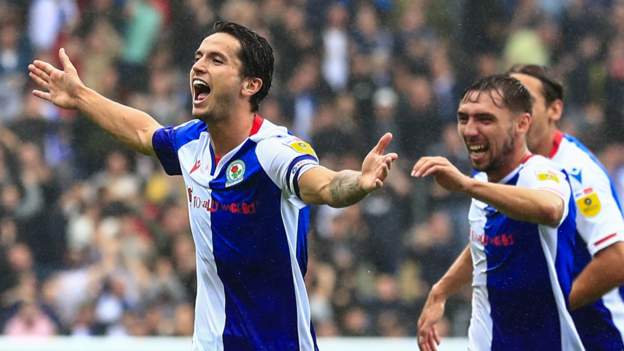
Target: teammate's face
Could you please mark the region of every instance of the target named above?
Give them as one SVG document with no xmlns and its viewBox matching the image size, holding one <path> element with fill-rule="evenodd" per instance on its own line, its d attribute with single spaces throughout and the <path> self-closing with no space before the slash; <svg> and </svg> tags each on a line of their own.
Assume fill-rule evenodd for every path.
<svg viewBox="0 0 624 351">
<path fill-rule="evenodd" d="M 205 38 L 200 45 L 195 54 L 195 62 L 190 71 L 190 85 L 193 102 L 192 113 L 194 117 L 209 120 L 220 119 L 227 115 L 234 103 L 241 98 L 242 77 L 241 73 L 242 64 L 238 55 L 241 49 L 239 41 L 234 37 L 225 33 L 215 33 Z"/>
<path fill-rule="evenodd" d="M 508 163 L 513 162 L 511 155 L 515 150 L 518 137 L 515 126 L 515 117 L 512 112 L 503 107 L 502 98 L 495 92 L 484 91 L 486 92 L 471 92 L 460 104 L 458 110 L 458 130 L 466 145 L 473 168 L 488 173 L 503 169 Z"/>
<path fill-rule="evenodd" d="M 554 123 L 551 123 L 552 113 L 554 111 L 547 106 L 543 93 L 543 87 L 540 80 L 531 76 L 523 74 L 512 74 L 511 76 L 519 80 L 527 89 L 530 93 L 533 99 L 533 108 L 532 113 L 533 119 L 528 133 L 527 134 L 527 144 L 530 150 L 534 151 L 538 150 L 539 146 L 545 143 L 549 143 L 552 141 L 547 139 L 551 136 L 550 127 L 554 128 Z"/>
</svg>

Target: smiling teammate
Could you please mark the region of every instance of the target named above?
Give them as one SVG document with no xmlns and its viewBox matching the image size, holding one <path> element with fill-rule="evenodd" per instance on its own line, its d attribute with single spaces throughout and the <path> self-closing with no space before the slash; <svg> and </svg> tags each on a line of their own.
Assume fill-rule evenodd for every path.
<svg viewBox="0 0 624 351">
<path fill-rule="evenodd" d="M 163 127 L 147 114 L 107 99 L 84 85 L 63 49 L 58 52 L 64 69 L 59 70 L 48 63 L 36 60 L 29 68 L 31 77 L 44 90 L 34 90 L 34 94 L 61 107 L 80 110 L 107 131 L 137 151 L 157 156 L 168 174 L 182 175 L 187 188 L 189 213 L 196 252 L 198 288 L 196 304 L 193 349 L 205 351 L 288 350 L 317 350 L 303 277 L 306 271 L 306 237 L 309 215 L 307 204 L 328 204 L 332 206 L 347 206 L 360 200 L 368 193 L 382 186 L 396 154 L 383 154 L 392 137 L 387 133 L 364 159 L 361 171 L 335 172 L 318 165 L 318 159 L 310 146 L 257 114 L 259 104 L 269 91 L 273 69 L 272 49 L 266 40 L 243 26 L 227 22 L 217 22 L 212 31 L 201 43 L 195 54 L 195 62 L 190 71 L 190 87 L 193 100 L 192 115 L 195 119 L 176 127 Z"/>
<path fill-rule="evenodd" d="M 624 330 L 624 302 L 619 287 L 624 281 L 624 231 L 624 222 L 619 201 L 611 181 L 603 166 L 585 146 L 572 136 L 564 134 L 557 128 L 557 121 L 561 118 L 564 106 L 563 97 L 563 86 L 550 75 L 545 67 L 534 65 L 518 65 L 511 68 L 508 72 L 511 76 L 521 81 L 534 97 L 533 114 L 534 122 L 527 136 L 527 143 L 531 150 L 555 161 L 565 167 L 569 174 L 577 209 L 576 220 L 578 233 L 575 258 L 575 278 L 570 295 L 570 305 L 573 310 L 572 316 L 585 346 L 588 350 L 624 350 L 624 343 L 622 337 Z"/>
<path fill-rule="evenodd" d="M 517 80 L 503 74 L 481 79 L 466 90 L 458 108 L 458 129 L 467 147 L 473 168 L 481 172 L 471 178 L 461 173 L 447 159 L 440 157 L 422 157 L 414 166 L 412 174 L 417 177 L 433 176 L 440 185 L 451 191 L 464 192 L 473 198 L 468 217 L 470 224 L 470 243 L 441 279 L 432 288 L 418 323 L 419 328 L 418 341 L 422 351 L 436 350 L 439 339 L 434 325 L 442 317 L 446 298 L 473 280 L 472 314 L 469 331 L 469 350 L 584 350 L 566 305 L 571 283 L 575 230 L 575 212 L 569 181 L 558 165 L 541 156 L 530 154 L 525 139 L 531 123 L 532 100 L 529 91 Z"/>
</svg>

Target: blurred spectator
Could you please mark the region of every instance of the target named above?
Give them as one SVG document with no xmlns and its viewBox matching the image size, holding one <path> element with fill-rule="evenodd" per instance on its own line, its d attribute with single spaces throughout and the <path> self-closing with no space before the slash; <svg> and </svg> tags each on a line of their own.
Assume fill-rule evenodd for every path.
<svg viewBox="0 0 624 351">
<path fill-rule="evenodd" d="M 54 323 L 47 315 L 42 312 L 36 304 L 28 302 L 25 302 L 20 305 L 18 313 L 8 321 L 3 332 L 5 334 L 9 336 L 27 336 L 36 337 L 51 336 L 57 333 L 57 329 Z"/>
<path fill-rule="evenodd" d="M 30 40 L 37 51 L 48 51 L 52 49 L 59 39 L 59 35 L 66 30 L 73 28 L 80 19 L 75 0 L 34 0 L 31 5 L 28 22 L 29 24 L 29 34 Z"/>
<path fill-rule="evenodd" d="M 363 308 L 359 307 L 352 307 L 346 311 L 343 315 L 342 322 L 342 331 L 344 336 L 364 336 L 370 334 L 373 328 L 372 324 L 371 317 Z"/>
<path fill-rule="evenodd" d="M 201 41 L 215 19 L 216 15 L 210 2 L 199 0 L 185 0 L 181 1 L 171 1 L 172 19 L 172 25 L 175 29 L 172 33 L 171 50 L 174 58 L 173 62 L 177 69 L 186 72 L 190 67 L 197 43 Z"/>
<path fill-rule="evenodd" d="M 154 5 L 155 1 L 149 0 L 127 0 L 125 10 L 127 14 L 128 18 L 124 41 L 124 46 L 121 54 L 120 71 L 124 78 L 124 83 L 128 85 L 126 88 L 132 91 L 145 89 L 148 75 L 147 68 L 147 60 L 154 47 L 160 31 L 163 20 L 162 15 Z"/>
<path fill-rule="evenodd" d="M 309 140 L 311 136 L 311 130 L 319 102 L 329 90 L 324 82 L 320 80 L 319 63 L 316 58 L 310 55 L 305 57 L 303 62 L 299 63 L 288 83 L 288 95 L 285 102 L 286 106 L 292 106 L 292 110 L 288 111 L 287 115 L 292 116 L 292 123 L 293 133 L 305 140 Z"/>
<path fill-rule="evenodd" d="M 310 57 L 316 57 L 314 50 L 316 38 L 310 28 L 307 27 L 305 21 L 305 14 L 301 8 L 293 4 L 288 6 L 282 6 L 283 15 L 279 17 L 279 21 L 271 24 L 271 35 L 273 39 L 271 43 L 274 47 L 276 58 L 276 68 L 275 77 L 278 82 L 292 81 L 287 85 L 296 84 L 292 82 L 297 79 L 310 80 L 305 77 L 295 79 L 294 77 L 297 73 L 301 74 L 303 69 L 294 70 L 305 62 L 304 66 L 310 65 Z M 304 82 L 303 85 L 310 84 Z M 317 71 L 312 74 L 318 74 Z M 318 79 L 316 76 L 312 79 Z M 289 90 L 294 88 L 288 87 Z M 307 56 L 308 60 L 304 60 Z"/>
<path fill-rule="evenodd" d="M 353 38 L 356 50 L 358 53 L 369 56 L 376 53 L 390 54 L 394 44 L 392 35 L 390 31 L 381 25 L 378 14 L 374 6 L 363 2 L 356 10 L 355 19 L 355 29 L 353 33 Z"/>
<path fill-rule="evenodd" d="M 0 113 L 0 121 L 5 122 L 13 120 L 21 111 L 21 93 L 26 81 L 26 77 L 22 74 L 32 59 L 32 50 L 27 37 L 20 32 L 20 27 L 17 22 L 17 10 L 8 8 L 7 11 L 8 15 L 4 18 L 0 18 L 0 103 L 3 107 Z"/>
<path fill-rule="evenodd" d="M 322 67 L 323 74 L 325 79 L 334 91 L 340 91 L 345 88 L 347 83 L 349 70 L 349 57 L 348 53 L 349 45 L 349 40 L 347 28 L 348 22 L 348 13 L 346 7 L 340 3 L 335 3 L 329 8 L 327 16 L 327 28 L 323 34 L 323 39 L 324 55 Z"/>
<path fill-rule="evenodd" d="M 454 239 L 451 222 L 449 215 L 444 212 L 438 211 L 431 214 L 426 223 L 416 225 L 412 230 L 407 239 L 408 253 L 409 259 L 418 263 L 422 277 L 430 287 L 444 274 L 453 261 L 452 253 L 458 252 Z"/>
<path fill-rule="evenodd" d="M 423 155 L 427 147 L 439 138 L 441 122 L 438 114 L 430 81 L 424 76 L 414 76 L 411 80 L 407 91 L 405 91 L 399 107 L 399 117 L 397 121 L 401 132 L 400 138 L 398 142 L 404 158 L 414 160 Z"/>
</svg>

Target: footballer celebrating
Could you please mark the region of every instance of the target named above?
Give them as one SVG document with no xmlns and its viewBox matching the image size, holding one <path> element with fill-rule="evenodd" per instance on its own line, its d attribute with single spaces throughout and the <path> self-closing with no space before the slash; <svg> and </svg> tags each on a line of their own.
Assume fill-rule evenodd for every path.
<svg viewBox="0 0 624 351">
<path fill-rule="evenodd" d="M 228 22 L 217 22 L 198 47 L 189 78 L 193 104 L 191 121 L 175 127 L 164 127 L 147 114 L 107 99 L 84 85 L 63 49 L 58 53 L 64 69 L 58 69 L 46 62 L 36 60 L 29 66 L 30 76 L 42 88 L 32 93 L 63 108 L 78 109 L 111 134 L 137 151 L 157 156 L 168 174 L 182 175 L 187 189 L 191 229 L 196 247 L 198 290 L 196 300 L 193 351 L 317 350 L 304 281 L 307 253 L 306 240 L 309 218 L 308 204 L 328 204 L 332 206 L 347 206 L 360 200 L 370 192 L 381 187 L 397 154 L 384 152 L 392 137 L 388 132 L 363 160 L 361 171 L 332 171 L 319 165 L 313 149 L 305 142 L 289 134 L 287 130 L 264 119 L 257 113 L 259 105 L 270 89 L 274 62 L 272 49 L 265 39 L 243 26 Z"/>
<path fill-rule="evenodd" d="M 434 325 L 442 316 L 446 299 L 472 280 L 473 291 L 471 320 L 468 334 L 470 350 L 580 350 L 584 349 L 567 308 L 567 299 L 571 288 L 575 233 L 575 207 L 567 174 L 556 164 L 544 157 L 529 153 L 525 138 L 531 124 L 532 98 L 527 89 L 516 79 L 505 75 L 495 75 L 478 80 L 465 91 L 458 108 L 458 130 L 467 147 L 473 168 L 478 171 L 473 178 L 464 175 L 447 160 L 440 157 L 423 157 L 415 163 L 412 173 L 415 177 L 431 176 L 442 186 L 450 191 L 463 192 L 473 198 L 468 216 L 470 224 L 470 243 L 441 279 L 432 288 L 418 323 L 418 342 L 422 351 L 436 350 L 440 340 Z"/>
</svg>

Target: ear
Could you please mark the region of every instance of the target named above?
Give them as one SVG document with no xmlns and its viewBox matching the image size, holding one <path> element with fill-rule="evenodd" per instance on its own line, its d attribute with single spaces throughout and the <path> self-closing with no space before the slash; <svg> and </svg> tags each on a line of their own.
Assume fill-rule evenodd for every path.
<svg viewBox="0 0 624 351">
<path fill-rule="evenodd" d="M 243 79 L 241 92 L 243 96 L 250 97 L 257 93 L 262 87 L 263 83 L 261 79 L 257 77 L 248 77 L 250 78 L 245 78 Z"/>
<path fill-rule="evenodd" d="M 517 117 L 517 131 L 523 134 L 529 133 L 528 132 L 532 121 L 532 117 L 531 114 L 527 113 L 523 113 Z"/>
<path fill-rule="evenodd" d="M 563 101 L 559 99 L 557 99 L 548 106 L 547 111 L 549 118 L 549 120 L 556 122 L 560 120 L 563 112 Z"/>
</svg>

